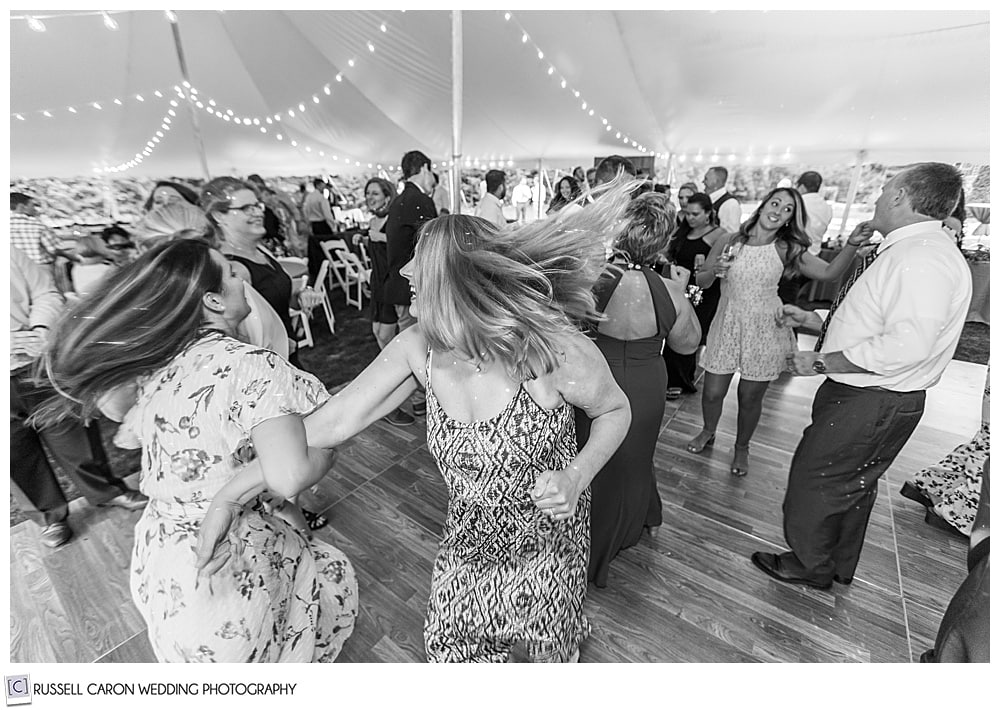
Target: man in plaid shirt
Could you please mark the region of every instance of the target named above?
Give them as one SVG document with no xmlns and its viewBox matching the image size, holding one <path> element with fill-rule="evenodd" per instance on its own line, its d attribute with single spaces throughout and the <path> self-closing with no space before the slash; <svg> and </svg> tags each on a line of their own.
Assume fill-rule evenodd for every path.
<svg viewBox="0 0 1000 710">
<path fill-rule="evenodd" d="M 73 252 L 62 249 L 57 238 L 38 218 L 38 206 L 36 201 L 31 197 L 22 193 L 11 192 L 10 234 L 11 244 L 25 253 L 37 264 L 51 268 L 56 256 L 63 256 L 75 261 Z"/>
</svg>

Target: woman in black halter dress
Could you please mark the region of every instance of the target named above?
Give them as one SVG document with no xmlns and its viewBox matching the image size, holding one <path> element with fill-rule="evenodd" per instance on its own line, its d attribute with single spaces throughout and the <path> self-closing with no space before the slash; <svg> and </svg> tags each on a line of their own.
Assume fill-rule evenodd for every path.
<svg viewBox="0 0 1000 710">
<path fill-rule="evenodd" d="M 676 218 L 672 205 L 660 193 L 646 193 L 632 202 L 626 212 L 627 224 L 613 245 L 615 257 L 596 284 L 597 310 L 608 317 L 591 330 L 591 335 L 606 358 L 614 378 L 629 399 L 633 420 L 624 442 L 591 483 L 591 552 L 587 578 L 600 588 L 607 585 L 609 566 L 619 551 L 637 544 L 644 527 L 656 527 L 662 523 L 661 503 L 653 470 L 653 456 L 663 415 L 667 375 L 662 353 L 666 340 L 679 352 L 692 352 L 699 346 L 700 334 L 694 311 L 684 295 L 685 282 L 675 282 L 657 275 L 649 266 L 666 246 Z M 588 441 L 591 419 L 578 411 L 577 434 L 581 447 Z"/>
</svg>

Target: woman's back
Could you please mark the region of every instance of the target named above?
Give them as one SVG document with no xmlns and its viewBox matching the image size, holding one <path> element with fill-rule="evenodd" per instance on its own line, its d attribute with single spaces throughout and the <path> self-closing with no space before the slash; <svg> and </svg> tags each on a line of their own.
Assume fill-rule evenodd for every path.
<svg viewBox="0 0 1000 710">
<path fill-rule="evenodd" d="M 597 324 L 598 345 L 603 337 L 631 344 L 633 350 L 646 346 L 653 347 L 658 355 L 663 341 L 673 326 L 676 314 L 668 292 L 660 276 L 648 268 L 624 268 L 612 264 L 596 283 L 597 309 L 606 315 L 607 319 Z"/>
</svg>

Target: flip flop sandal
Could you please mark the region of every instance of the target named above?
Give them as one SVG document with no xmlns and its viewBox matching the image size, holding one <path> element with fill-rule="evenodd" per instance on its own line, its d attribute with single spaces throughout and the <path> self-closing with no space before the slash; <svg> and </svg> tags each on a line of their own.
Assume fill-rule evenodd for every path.
<svg viewBox="0 0 1000 710">
<path fill-rule="evenodd" d="M 666 400 L 676 400 L 681 396 L 682 392 L 682 388 L 678 387 L 671 387 L 666 390 Z"/>
<path fill-rule="evenodd" d="M 307 522 L 309 530 L 313 531 L 318 530 L 324 527 L 329 523 L 328 518 L 314 512 L 302 508 L 302 513 Z"/>
</svg>

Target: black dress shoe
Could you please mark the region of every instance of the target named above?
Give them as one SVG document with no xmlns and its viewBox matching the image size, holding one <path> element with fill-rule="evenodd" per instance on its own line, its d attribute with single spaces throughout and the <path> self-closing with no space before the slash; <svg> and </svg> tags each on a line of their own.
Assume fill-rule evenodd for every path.
<svg viewBox="0 0 1000 710">
<path fill-rule="evenodd" d="M 850 585 L 853 581 L 853 577 L 844 578 L 839 575 L 835 575 L 833 579 L 836 583 L 844 585 Z"/>
<path fill-rule="evenodd" d="M 963 539 L 967 539 L 966 535 L 949 523 L 943 518 L 934 512 L 932 508 L 928 508 L 925 514 L 925 522 L 933 527 L 937 528 Z"/>
<path fill-rule="evenodd" d="M 905 497 L 926 507 L 931 507 L 934 505 L 932 500 L 922 491 L 909 481 L 904 483 L 900 490 L 900 494 Z"/>
<path fill-rule="evenodd" d="M 831 581 L 823 581 L 808 577 L 798 576 L 783 568 L 781 557 L 772 553 L 756 552 L 750 557 L 753 564 L 766 574 L 776 580 L 787 583 L 799 584 L 825 590 L 830 589 L 832 585 Z"/>
<path fill-rule="evenodd" d="M 102 507 L 120 507 L 132 511 L 142 509 L 148 502 L 149 498 L 137 490 L 127 489 L 123 493 L 98 505 Z"/>
<path fill-rule="evenodd" d="M 44 527 L 40 534 L 40 541 L 46 546 L 52 548 L 60 547 L 65 544 L 71 539 L 73 534 L 71 529 L 66 521 L 58 521 Z"/>
</svg>

